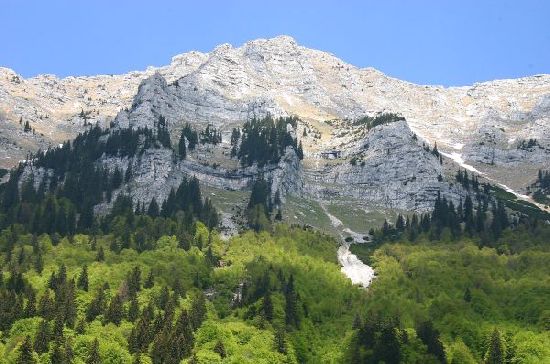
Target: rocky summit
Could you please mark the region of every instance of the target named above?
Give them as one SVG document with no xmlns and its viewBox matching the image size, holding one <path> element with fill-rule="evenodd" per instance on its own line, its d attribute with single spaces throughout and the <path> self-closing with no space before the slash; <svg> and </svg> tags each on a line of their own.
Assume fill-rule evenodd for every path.
<svg viewBox="0 0 550 364">
<path fill-rule="evenodd" d="M 375 69 L 355 67 L 328 53 L 303 47 L 289 36 L 250 41 L 239 47 L 222 44 L 209 53 L 191 52 L 175 56 L 169 65 L 126 74 L 59 78 L 48 74 L 26 79 L 9 69 L 0 68 L 0 168 L 12 167 L 32 153 L 54 147 L 97 125 L 110 131 L 157 129 L 161 119 L 168 132 L 170 144 L 144 150 L 139 156 L 102 154 L 95 162 L 109 170 L 133 171 L 114 194 L 127 193 L 136 200 L 147 204 L 153 197 L 162 202 L 184 177 L 195 176 L 221 212 L 224 226 L 231 230 L 238 225 L 238 211 L 243 208 L 252 183 L 260 177 L 270 181 L 272 198 L 282 200 L 284 219 L 316 226 L 345 224 L 352 233 L 357 219 L 367 220 L 374 214 L 386 214 L 390 211 L 428 212 L 439 195 L 457 203 L 469 194 L 454 178 L 459 169 L 465 169 L 526 199 L 525 190 L 536 181 L 538 170 L 550 168 L 550 75 L 539 75 L 513 80 L 500 80 L 459 87 L 423 86 L 392 78 Z M 295 125 L 288 125 L 288 132 L 302 149 L 287 147 L 275 162 L 246 164 L 234 152 L 233 131 L 253 119 L 260 120 L 268 117 L 295 117 Z M 188 150 L 186 158 L 178 158 L 173 150 L 186 124 L 199 132 L 210 126 L 222 135 L 214 144 L 207 140 Z M 53 173 L 46 168 L 33 168 L 32 173 L 39 176 Z M 94 208 L 99 212 L 108 210 L 111 202 L 103 202 Z M 371 121 L 389 116 L 391 120 L 373 125 Z M 349 213 L 352 206 L 363 215 Z"/>
</svg>

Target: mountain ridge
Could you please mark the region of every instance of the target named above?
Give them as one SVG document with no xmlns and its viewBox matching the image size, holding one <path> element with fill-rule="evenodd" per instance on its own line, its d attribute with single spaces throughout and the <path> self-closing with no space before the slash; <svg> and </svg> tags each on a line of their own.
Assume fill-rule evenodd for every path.
<svg viewBox="0 0 550 364">
<path fill-rule="evenodd" d="M 409 127 L 430 145 L 436 145 L 447 154 L 455 153 L 485 173 L 519 190 L 532 183 L 538 169 L 545 167 L 550 156 L 549 123 L 550 75 L 537 75 L 516 79 L 488 81 L 468 86 L 451 87 L 420 85 L 390 77 L 372 68 L 357 68 L 329 53 L 302 47 L 292 37 L 280 36 L 275 38 L 249 41 L 237 48 L 224 43 L 208 53 L 189 52 L 174 56 L 169 65 L 113 76 L 68 77 L 61 79 L 46 75 L 24 80 L 6 69 L 0 70 L 0 101 L 3 135 L 1 145 L 5 147 L 0 162 L 4 167 L 12 166 L 29 152 L 47 148 L 72 137 L 92 123 L 107 126 L 121 116 L 135 99 L 139 87 L 156 74 L 167 80 L 167 98 L 178 99 L 180 103 L 169 121 L 180 128 L 185 121 L 204 125 L 212 122 L 226 132 L 253 116 L 271 114 L 275 116 L 297 115 L 321 136 L 318 140 L 304 140 L 305 155 L 316 155 L 328 149 L 334 149 L 341 140 L 332 135 L 333 128 L 325 122 L 332 119 L 353 119 L 382 112 L 396 112 L 406 117 Z M 30 122 L 36 134 L 25 133 L 16 125 L 20 118 Z M 520 148 L 521 142 L 536 139 L 539 147 L 524 150 Z M 509 173 L 510 165 L 524 169 L 527 173 L 519 175 Z M 171 103 L 164 99 L 166 109 Z"/>
</svg>

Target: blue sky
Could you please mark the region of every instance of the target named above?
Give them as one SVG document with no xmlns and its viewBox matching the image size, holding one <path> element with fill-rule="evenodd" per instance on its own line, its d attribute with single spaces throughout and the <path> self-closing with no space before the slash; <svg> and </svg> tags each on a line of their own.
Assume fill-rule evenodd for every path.
<svg viewBox="0 0 550 364">
<path fill-rule="evenodd" d="M 465 85 L 475 82 L 500 78 L 510 78 L 550 72 L 550 1 L 543 0 L 499 1 L 440 0 L 424 1 L 322 1 L 231 1 L 146 1 L 0 0 L 1 17 L 0 46 L 0 65 L 11 68 L 26 77 L 42 73 L 52 73 L 59 76 L 121 73 L 169 63 L 171 56 L 191 50 L 209 51 L 217 45 L 226 42 L 238 46 L 248 40 L 286 34 L 293 36 L 300 44 L 330 52 L 348 62 L 361 67 L 372 66 L 392 76 L 422 84 Z"/>
</svg>

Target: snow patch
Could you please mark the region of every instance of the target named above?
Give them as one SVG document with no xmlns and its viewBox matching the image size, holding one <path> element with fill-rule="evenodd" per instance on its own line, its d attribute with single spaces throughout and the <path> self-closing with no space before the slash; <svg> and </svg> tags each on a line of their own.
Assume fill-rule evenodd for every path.
<svg viewBox="0 0 550 364">
<path fill-rule="evenodd" d="M 337 252 L 337 257 L 340 264 L 342 273 L 345 275 L 355 284 L 361 285 L 362 287 L 367 288 L 375 277 L 374 269 L 371 267 L 365 264 L 355 255 L 350 252 L 350 243 L 343 241 Z M 321 207 L 330 220 L 333 227 L 338 228 L 342 227 L 343 225 L 342 221 L 333 215 L 329 213 L 324 205 L 320 204 Z M 356 239 L 361 238 L 361 235 L 348 228 L 342 230 Z M 344 240 L 343 236 L 340 237 Z"/>
</svg>

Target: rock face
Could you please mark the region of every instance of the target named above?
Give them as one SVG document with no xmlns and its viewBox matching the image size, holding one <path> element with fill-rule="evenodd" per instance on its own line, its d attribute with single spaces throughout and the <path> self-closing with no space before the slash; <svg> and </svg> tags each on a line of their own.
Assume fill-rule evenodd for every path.
<svg viewBox="0 0 550 364">
<path fill-rule="evenodd" d="M 355 140 L 351 158 L 341 163 L 329 163 L 318 169 L 308 171 L 307 191 L 317 199 L 328 200 L 335 198 L 348 198 L 362 202 L 366 205 L 375 203 L 381 206 L 410 211 L 427 211 L 432 208 L 438 192 L 449 199 L 456 201 L 465 196 L 465 192 L 443 179 L 443 168 L 438 157 L 423 147 L 404 120 L 390 124 L 378 126 L 369 131 L 365 136 Z"/>
<path fill-rule="evenodd" d="M 124 169 L 132 162 L 135 179 L 125 188 L 140 201 L 150 200 L 153 195 L 164 196 L 185 176 L 194 175 L 204 184 L 220 189 L 245 190 L 262 173 L 273 182 L 273 192 L 279 191 L 282 196 L 291 193 L 322 200 L 345 198 L 399 209 L 425 211 L 439 192 L 456 201 L 464 194 L 445 174 L 439 159 L 424 148 L 423 143 L 456 155 L 494 179 L 515 188 L 526 186 L 535 179 L 537 168 L 550 168 L 550 75 L 541 75 L 512 80 L 501 80 L 461 87 L 420 86 L 389 77 L 371 68 L 362 69 L 349 65 L 330 54 L 300 46 L 289 36 L 251 41 L 237 48 L 224 44 L 207 54 L 193 52 L 175 56 L 169 66 L 121 75 L 59 78 L 48 75 L 25 79 L 8 69 L 0 68 L 0 167 L 12 166 L 27 154 L 73 137 L 88 125 L 97 123 L 115 128 L 154 127 L 160 116 L 165 117 L 174 142 L 184 124 L 190 123 L 199 130 L 210 123 L 222 130 L 225 139 L 220 145 L 200 147 L 184 161 L 177 161 L 170 150 L 159 149 L 146 152 L 139 160 L 105 159 L 100 162 L 112 168 L 117 165 Z M 228 157 L 230 129 L 253 117 L 261 117 L 269 114 L 275 116 L 297 115 L 300 119 L 296 133 L 303 143 L 305 158 L 301 163 L 293 151 L 288 151 L 279 164 L 261 169 L 254 167 L 242 168 Z M 366 115 L 374 115 L 380 112 L 397 112 L 408 120 L 377 127 L 369 131 L 351 121 Z M 27 120 L 34 132 L 23 132 L 23 125 Z"/>
</svg>

